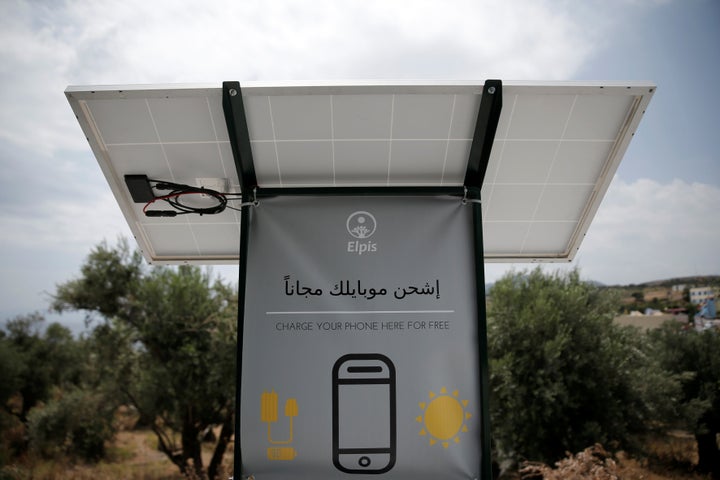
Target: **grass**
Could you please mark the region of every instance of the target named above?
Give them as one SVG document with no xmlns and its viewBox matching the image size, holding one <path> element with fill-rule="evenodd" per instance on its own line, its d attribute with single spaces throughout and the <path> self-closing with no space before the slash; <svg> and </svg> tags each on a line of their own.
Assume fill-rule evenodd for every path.
<svg viewBox="0 0 720 480">
<path fill-rule="evenodd" d="M 649 437 L 645 441 L 647 458 L 633 458 L 622 452 L 611 454 L 596 446 L 564 459 L 552 468 L 535 464 L 536 473 L 547 479 L 608 479 L 621 478 L 625 480 L 710 480 L 709 476 L 697 474 L 693 470 L 697 462 L 697 452 L 693 436 L 683 432 L 670 432 L 666 435 Z M 177 468 L 158 450 L 155 436 L 150 430 L 138 429 L 119 432 L 111 443 L 107 445 L 107 459 L 95 464 L 74 464 L 66 460 L 51 461 L 34 459 L 27 457 L 14 464 L 0 467 L 0 480 L 118 480 L 185 480 Z M 225 457 L 225 472 L 230 472 L 232 463 L 232 447 Z M 505 478 L 520 479 L 520 474 L 505 476 Z M 204 452 L 205 462 L 209 462 L 210 452 Z M 228 478 L 229 474 L 225 473 L 220 478 Z"/>
<path fill-rule="evenodd" d="M 142 480 L 182 480 L 183 478 L 174 467 L 169 470 L 165 464 L 138 465 L 129 463 L 114 463 L 102 462 L 92 465 L 74 465 L 61 461 L 40 461 L 27 465 L 21 464 L 3 468 L 0 472 L 0 479 L 25 480 L 35 479 L 50 480 L 68 480 L 72 479 L 83 480 L 109 480 L 113 479 Z"/>
<path fill-rule="evenodd" d="M 148 428 L 137 428 L 138 416 L 133 410 L 123 407 L 116 412 L 115 425 L 118 431 L 112 441 L 107 443 L 105 459 L 95 464 L 85 464 L 68 459 L 44 460 L 28 454 L 8 465 L 3 465 L 3 458 L 0 458 L 0 480 L 68 480 L 72 479 L 83 480 L 188 480 L 180 474 L 178 467 L 169 460 L 166 455 L 159 451 L 157 436 Z M 225 472 L 231 470 L 233 460 L 232 447 L 225 454 L 224 471 L 221 467 L 221 479 L 230 477 Z M 213 449 L 203 444 L 203 460 L 206 467 L 210 463 Z M 20 425 L 17 432 L 11 429 L 6 430 L 19 438 L 25 437 L 25 430 Z M 1 439 L 7 444 L 8 438 Z"/>
<path fill-rule="evenodd" d="M 618 452 L 614 455 L 604 450 L 601 445 L 596 445 L 574 455 L 570 455 L 557 463 L 552 467 L 537 463 L 528 463 L 518 474 L 509 478 L 556 480 L 566 479 L 619 480 L 710 480 L 711 476 L 694 472 L 694 468 L 697 463 L 697 449 L 693 436 L 685 432 L 674 431 L 661 436 L 656 435 L 645 439 L 646 458 L 633 458 L 622 452 Z"/>
<path fill-rule="evenodd" d="M 157 440 L 152 431 L 140 429 L 129 431 L 120 431 L 112 442 L 107 445 L 107 458 L 95 464 L 72 463 L 68 460 L 43 460 L 27 457 L 11 465 L 0 468 L 0 480 L 68 480 L 72 479 L 83 480 L 185 480 L 175 465 L 161 452 L 157 450 Z M 226 465 L 232 465 L 232 453 L 226 455 Z M 209 462 L 209 456 L 205 462 Z"/>
</svg>

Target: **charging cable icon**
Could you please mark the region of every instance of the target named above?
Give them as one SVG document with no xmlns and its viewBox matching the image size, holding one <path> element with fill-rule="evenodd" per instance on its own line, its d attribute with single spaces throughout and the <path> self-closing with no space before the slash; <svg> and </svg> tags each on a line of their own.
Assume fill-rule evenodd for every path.
<svg viewBox="0 0 720 480">
<path fill-rule="evenodd" d="M 267 441 L 272 445 L 288 445 L 281 447 L 275 446 L 267 448 L 267 454 L 268 460 L 291 461 L 297 456 L 296 450 L 291 445 L 294 439 L 293 424 L 294 417 L 298 416 L 298 406 L 296 398 L 289 398 L 285 401 L 284 410 L 284 416 L 289 419 L 289 432 L 287 438 L 280 440 L 273 439 L 272 430 L 272 425 L 278 422 L 278 394 L 273 390 L 269 392 L 264 391 L 261 396 L 261 421 L 268 424 L 267 437 Z"/>
</svg>

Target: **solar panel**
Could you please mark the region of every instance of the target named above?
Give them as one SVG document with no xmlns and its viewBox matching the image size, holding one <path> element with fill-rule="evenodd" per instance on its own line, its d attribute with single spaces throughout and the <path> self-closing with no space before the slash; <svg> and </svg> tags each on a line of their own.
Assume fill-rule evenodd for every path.
<svg viewBox="0 0 720 480">
<path fill-rule="evenodd" d="M 463 186 L 483 88 L 481 83 L 436 84 L 372 83 L 309 85 L 242 84 L 242 95 L 258 188 L 318 187 Z M 482 189 L 485 261 L 568 261 L 574 257 L 656 87 L 650 84 L 538 84 L 503 82 L 503 107 Z M 240 211 L 227 210 L 217 215 L 185 215 L 172 218 L 144 216 L 142 203 L 134 202 L 124 180 L 125 175 L 146 175 L 150 178 L 192 185 L 222 185 L 226 191 L 241 192 L 222 107 L 222 89 L 218 86 L 135 86 L 131 87 L 67 87 L 66 94 L 117 201 L 148 262 L 156 263 L 236 264 L 239 259 Z"/>
</svg>

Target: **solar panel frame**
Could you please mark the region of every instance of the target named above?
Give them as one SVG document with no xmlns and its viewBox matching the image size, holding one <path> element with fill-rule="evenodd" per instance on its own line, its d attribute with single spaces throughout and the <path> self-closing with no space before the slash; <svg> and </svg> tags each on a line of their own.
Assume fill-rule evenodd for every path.
<svg viewBox="0 0 720 480">
<path fill-rule="evenodd" d="M 240 84 L 259 190 L 279 192 L 309 188 L 382 190 L 387 187 L 462 188 L 484 84 L 476 82 L 364 82 L 297 84 L 255 83 Z M 654 92 L 653 83 L 502 82 L 504 104 L 482 190 L 486 262 L 572 261 Z M 146 259 L 152 263 L 237 264 L 240 229 L 240 212 L 228 211 L 213 217 L 148 219 L 142 215 L 142 205 L 133 202 L 122 178 L 126 174 L 143 174 L 168 180 L 192 183 L 196 178 L 227 178 L 230 191 L 240 192 L 240 181 L 235 166 L 219 85 L 70 86 L 65 93 L 99 164 Z"/>
<path fill-rule="evenodd" d="M 610 146 L 609 152 L 602 160 L 601 168 L 592 182 L 588 184 L 591 188 L 579 214 L 575 226 L 569 234 L 566 247 L 553 253 L 546 251 L 526 251 L 521 247 L 519 252 L 496 254 L 488 251 L 486 242 L 485 262 L 568 262 L 573 260 L 621 161 L 656 89 L 652 82 L 592 83 L 566 82 L 558 84 L 550 82 L 528 84 L 523 82 L 505 82 L 503 87 L 506 106 L 501 117 L 495 141 L 493 153 L 497 160 L 499 142 L 508 141 L 508 125 L 513 115 L 512 105 L 524 91 L 531 90 L 533 95 L 556 96 L 560 95 L 573 98 L 616 99 L 627 101 L 627 107 L 618 119 L 616 131 L 612 138 L 599 139 Z M 488 202 L 488 188 L 494 184 L 486 175 L 483 187 L 483 220 L 486 232 L 491 229 L 492 218 L 487 217 L 492 198 Z M 488 169 L 497 174 L 497 165 L 492 165 L 493 159 Z M 583 139 L 573 138 L 564 144 L 572 144 Z M 551 227 L 562 228 L 562 222 L 558 222 Z M 550 184 L 546 180 L 540 188 L 545 188 Z M 571 117 L 567 115 L 566 125 L 570 124 Z M 555 139 L 559 144 L 563 145 L 563 139 Z M 524 237 L 530 234 L 529 225 Z M 541 225 L 541 222 L 530 222 Z M 488 234 L 484 236 L 487 242 Z"/>
</svg>

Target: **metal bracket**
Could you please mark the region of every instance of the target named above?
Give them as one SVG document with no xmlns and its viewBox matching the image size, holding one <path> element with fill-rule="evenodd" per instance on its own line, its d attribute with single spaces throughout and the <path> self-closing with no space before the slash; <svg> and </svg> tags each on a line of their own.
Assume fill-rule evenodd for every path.
<svg viewBox="0 0 720 480">
<path fill-rule="evenodd" d="M 250 201 L 248 201 L 244 202 L 239 205 L 240 208 L 250 206 L 257 207 L 261 204 L 258 200 L 257 193 L 257 187 L 253 187 L 253 194 Z"/>
<path fill-rule="evenodd" d="M 461 201 L 462 204 L 465 205 L 469 203 L 473 203 L 482 204 L 482 203 L 481 199 L 473 198 L 468 198 L 468 191 L 467 187 L 463 187 L 464 193 L 463 192 L 463 197 Z"/>
<path fill-rule="evenodd" d="M 502 108 L 502 80 L 487 80 L 484 85 L 472 143 L 464 183 L 465 187 L 472 187 L 481 188 L 487 168 Z"/>
<path fill-rule="evenodd" d="M 231 82 L 225 81 L 223 85 L 223 95 L 222 104 L 230 142 L 242 192 L 248 192 L 257 185 L 256 175 L 254 166 L 246 116 L 239 82 L 235 81 Z"/>
</svg>

